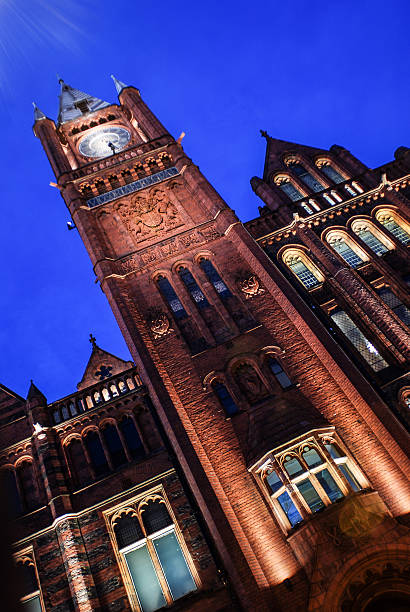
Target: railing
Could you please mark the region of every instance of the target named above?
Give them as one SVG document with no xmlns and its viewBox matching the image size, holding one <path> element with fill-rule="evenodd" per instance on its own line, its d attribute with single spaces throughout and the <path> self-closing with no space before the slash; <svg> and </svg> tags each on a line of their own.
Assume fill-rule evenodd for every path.
<svg viewBox="0 0 410 612">
<path fill-rule="evenodd" d="M 49 410 L 51 411 L 54 424 L 58 424 L 87 411 L 103 405 L 117 398 L 122 397 L 144 386 L 139 375 L 134 368 L 133 368 L 122 373 L 100 382 L 92 386 L 68 396 L 49 405 Z"/>
</svg>

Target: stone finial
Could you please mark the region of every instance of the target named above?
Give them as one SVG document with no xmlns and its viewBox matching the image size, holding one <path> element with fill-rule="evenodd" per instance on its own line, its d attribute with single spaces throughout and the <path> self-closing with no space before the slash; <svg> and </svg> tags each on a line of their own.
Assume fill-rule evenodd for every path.
<svg viewBox="0 0 410 612">
<path fill-rule="evenodd" d="M 93 349 L 97 348 L 96 338 L 90 333 L 89 337 L 89 341 L 92 345 Z"/>
</svg>

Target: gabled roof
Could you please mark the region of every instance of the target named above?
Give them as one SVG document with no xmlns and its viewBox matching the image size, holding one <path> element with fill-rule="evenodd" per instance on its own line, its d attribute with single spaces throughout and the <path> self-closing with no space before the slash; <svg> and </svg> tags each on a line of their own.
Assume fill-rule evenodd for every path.
<svg viewBox="0 0 410 612">
<path fill-rule="evenodd" d="M 111 104 L 88 94 L 80 90 L 72 88 L 61 79 L 59 79 L 61 86 L 61 91 L 59 101 L 59 106 L 58 125 L 72 120 L 82 116 L 85 114 L 91 113 L 111 105 Z"/>
<path fill-rule="evenodd" d="M 92 352 L 81 380 L 77 385 L 77 389 L 81 390 L 98 382 L 106 377 L 115 375 L 127 370 L 135 365 L 132 361 L 126 361 L 100 348 L 96 343 L 95 339 L 91 335 Z"/>
<path fill-rule="evenodd" d="M 285 168 L 285 166 L 282 159 L 285 152 L 290 152 L 299 153 L 306 157 L 311 158 L 321 154 L 329 154 L 329 150 L 312 147 L 274 138 L 268 135 L 266 131 L 261 131 L 262 136 L 266 138 L 267 144 L 266 149 L 264 170 L 263 175 L 263 179 L 266 180 L 273 171 L 277 171 Z"/>
</svg>

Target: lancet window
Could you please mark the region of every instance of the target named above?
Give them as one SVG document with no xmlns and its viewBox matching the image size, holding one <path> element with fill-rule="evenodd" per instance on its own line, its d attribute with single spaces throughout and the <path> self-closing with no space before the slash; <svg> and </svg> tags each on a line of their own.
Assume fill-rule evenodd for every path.
<svg viewBox="0 0 410 612">
<path fill-rule="evenodd" d="M 178 273 L 182 281 L 190 294 L 191 298 L 197 307 L 201 309 L 208 307 L 209 303 L 192 274 L 186 267 L 181 267 L 178 269 Z"/>
<path fill-rule="evenodd" d="M 384 359 L 376 348 L 358 327 L 346 312 L 342 310 L 331 313 L 331 318 L 341 331 L 371 368 L 376 372 L 388 367 L 388 363 Z"/>
<path fill-rule="evenodd" d="M 288 166 L 300 180 L 304 182 L 307 186 L 315 192 L 319 192 L 325 189 L 325 186 L 320 183 L 301 163 L 295 161 L 289 163 Z"/>
<path fill-rule="evenodd" d="M 400 242 L 405 245 L 410 244 L 410 225 L 404 222 L 395 211 L 387 210 L 381 210 L 376 213 L 376 219 L 383 225 L 386 230 L 390 233 Z"/>
<path fill-rule="evenodd" d="M 277 176 L 274 180 L 275 184 L 294 202 L 299 200 L 305 196 L 301 192 L 290 179 L 288 176 Z"/>
<path fill-rule="evenodd" d="M 307 289 L 311 289 L 317 286 L 324 281 L 324 278 L 307 256 L 303 252 L 296 249 L 290 249 L 283 253 L 282 258 L 284 262 L 298 279 Z"/>
<path fill-rule="evenodd" d="M 356 268 L 365 262 L 368 258 L 367 256 L 354 242 L 345 232 L 335 232 L 329 232 L 326 238 L 327 241 L 330 245 L 351 267 Z"/>
<path fill-rule="evenodd" d="M 166 606 L 197 589 L 197 585 L 193 576 L 184 546 L 164 501 L 161 497 L 157 496 L 139 504 L 138 511 L 131 509 L 127 509 L 113 520 L 113 526 L 117 547 L 127 575 L 126 582 L 133 586 L 131 595 L 135 604 L 135 608 L 144 612 L 153 612 Z"/>
<path fill-rule="evenodd" d="M 266 361 L 270 371 L 273 375 L 280 386 L 284 389 L 291 387 L 293 384 L 292 382 L 284 370 L 280 362 L 276 358 L 269 354 Z"/>
<path fill-rule="evenodd" d="M 22 611 L 27 612 L 42 612 L 44 608 L 43 608 L 40 588 L 33 556 L 30 554 L 17 559 L 16 564 L 17 582 L 21 596 L 20 603 Z"/>
<path fill-rule="evenodd" d="M 208 279 L 221 299 L 225 300 L 232 296 L 230 291 L 215 268 L 210 260 L 206 258 L 201 258 L 199 262 L 200 267 L 205 273 Z"/>
<path fill-rule="evenodd" d="M 98 432 L 94 430 L 90 430 L 85 436 L 84 441 L 90 460 L 96 476 L 100 476 L 104 475 L 109 472 L 109 467 L 105 453 Z"/>
<path fill-rule="evenodd" d="M 338 170 L 326 160 L 318 160 L 317 164 L 320 169 L 326 176 L 328 178 L 333 182 L 337 184 L 344 182 L 346 180 Z"/>
<path fill-rule="evenodd" d="M 370 222 L 364 221 L 358 221 L 352 224 L 352 230 L 377 256 L 381 256 L 390 250 L 394 248 L 394 245 L 377 230 Z"/>
<path fill-rule="evenodd" d="M 181 302 L 171 284 L 167 278 L 163 276 L 158 276 L 156 280 L 160 291 L 166 301 L 172 312 L 175 318 L 178 320 L 186 318 L 188 316 Z"/>
<path fill-rule="evenodd" d="M 217 396 L 221 404 L 224 409 L 227 416 L 231 416 L 237 413 L 239 409 L 236 403 L 228 389 L 224 383 L 219 380 L 215 379 L 211 384 L 212 389 Z"/>
</svg>

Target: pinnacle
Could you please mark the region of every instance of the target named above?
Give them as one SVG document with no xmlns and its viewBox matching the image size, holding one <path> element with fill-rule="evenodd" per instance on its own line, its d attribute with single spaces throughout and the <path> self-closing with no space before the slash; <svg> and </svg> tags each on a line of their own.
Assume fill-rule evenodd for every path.
<svg viewBox="0 0 410 612">
<path fill-rule="evenodd" d="M 118 79 L 113 75 L 111 75 L 112 80 L 113 79 L 117 92 L 118 96 L 120 94 L 123 89 L 127 87 L 127 85 L 123 82 Z"/>
<path fill-rule="evenodd" d="M 27 397 L 28 400 L 39 399 L 44 400 L 46 403 L 46 399 L 42 392 L 37 388 L 32 379 L 31 382 Z"/>
<path fill-rule="evenodd" d="M 34 112 L 34 120 L 36 121 L 44 119 L 46 119 L 46 115 L 39 109 L 35 103 L 36 102 L 33 102 Z"/>
</svg>

